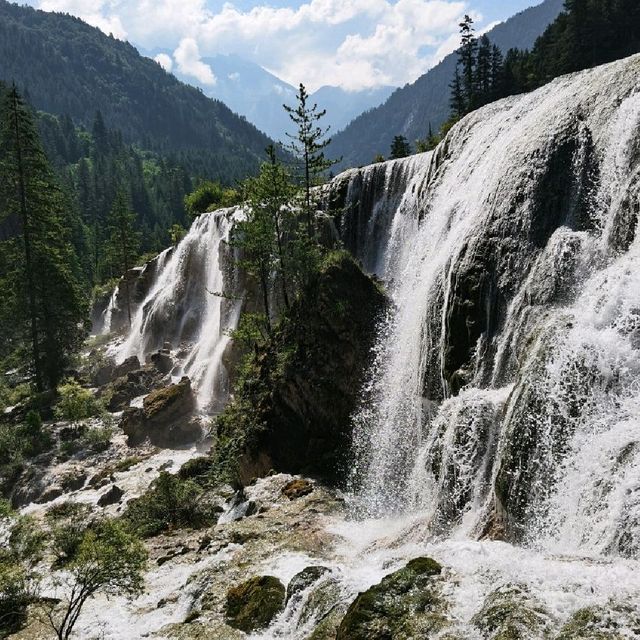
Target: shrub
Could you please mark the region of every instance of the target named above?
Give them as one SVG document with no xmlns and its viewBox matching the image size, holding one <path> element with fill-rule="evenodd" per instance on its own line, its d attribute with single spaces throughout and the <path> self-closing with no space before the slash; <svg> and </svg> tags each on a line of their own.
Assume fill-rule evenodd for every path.
<svg viewBox="0 0 640 640">
<path fill-rule="evenodd" d="M 18 563 L 0 563 L 0 638 L 19 630 L 26 622 L 28 605 L 35 600 L 37 592 L 37 576 Z"/>
<path fill-rule="evenodd" d="M 75 380 L 69 379 L 58 387 L 59 399 L 55 409 L 56 416 L 60 419 L 66 420 L 72 423 L 76 423 L 97 415 L 100 413 L 100 408 L 93 395 L 89 390 L 85 389 Z"/>
<path fill-rule="evenodd" d="M 146 493 L 140 497 L 130 502 L 124 517 L 130 528 L 143 537 L 150 537 L 170 529 L 183 527 L 197 528 L 214 524 L 217 520 L 218 510 L 206 502 L 204 489 L 192 480 L 182 480 L 178 476 L 163 472 L 154 482 Z"/>
<path fill-rule="evenodd" d="M 185 197 L 185 207 L 188 213 L 194 217 L 207 212 L 220 208 L 229 207 L 239 203 L 240 197 L 236 190 L 229 188 L 224 188 L 218 183 L 208 181 L 204 181 L 190 194 Z"/>
</svg>

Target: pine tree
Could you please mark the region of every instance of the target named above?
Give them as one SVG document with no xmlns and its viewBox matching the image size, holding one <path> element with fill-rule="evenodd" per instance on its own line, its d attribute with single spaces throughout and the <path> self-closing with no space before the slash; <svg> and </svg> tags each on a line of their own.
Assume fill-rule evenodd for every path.
<svg viewBox="0 0 640 640">
<path fill-rule="evenodd" d="M 412 153 L 410 145 L 405 137 L 401 135 L 398 135 L 394 137 L 391 147 L 390 155 L 390 159 L 396 159 L 403 158 L 408 156 Z"/>
<path fill-rule="evenodd" d="M 297 128 L 296 135 L 287 134 L 292 141 L 287 147 L 302 161 L 304 174 L 303 182 L 304 190 L 304 204 L 307 220 L 307 225 L 309 236 L 313 236 L 311 187 L 316 184 L 318 178 L 340 160 L 328 160 L 324 154 L 324 149 L 330 144 L 331 139 L 326 137 L 331 127 L 323 128 L 317 124 L 326 114 L 326 110 L 319 110 L 318 104 L 308 105 L 309 95 L 304 85 L 300 83 L 297 95 L 297 107 L 282 105 Z"/>
<path fill-rule="evenodd" d="M 3 252 L 13 253 L 17 259 L 7 277 L 15 285 L 4 293 L 13 299 L 4 303 L 15 311 L 13 326 L 6 328 L 11 332 L 10 349 L 18 350 L 28 343 L 29 359 L 37 390 L 56 386 L 62 376 L 70 356 L 78 349 L 84 339 L 87 305 L 77 278 L 79 266 L 69 238 L 68 204 L 54 178 L 38 136 L 33 116 L 14 86 L 4 97 L 0 130 L 0 208 L 13 223 L 15 234 L 4 241 Z"/>
<path fill-rule="evenodd" d="M 453 118 L 461 118 L 466 112 L 466 103 L 462 87 L 462 83 L 460 73 L 460 67 L 459 63 L 456 67 L 453 79 L 450 85 L 451 93 L 450 104 Z"/>
<path fill-rule="evenodd" d="M 475 67 L 475 82 L 476 106 L 483 106 L 491 101 L 491 89 L 492 53 L 491 42 L 487 36 L 483 35 L 480 39 L 477 51 L 477 55 Z"/>
<path fill-rule="evenodd" d="M 469 15 L 465 15 L 463 21 L 459 24 L 461 37 L 461 46 L 459 50 L 459 61 L 462 68 L 462 92 L 464 97 L 466 110 L 464 112 L 469 112 L 475 108 L 476 97 L 475 86 L 475 76 L 476 54 L 478 44 L 474 33 L 473 20 Z"/>
<path fill-rule="evenodd" d="M 131 299 L 128 274 L 138 254 L 139 246 L 139 234 L 135 231 L 136 214 L 131 211 L 124 193 L 120 190 L 115 199 L 109 215 L 108 224 L 110 254 L 117 272 L 124 276 L 125 298 L 129 326 L 131 326 Z"/>
</svg>

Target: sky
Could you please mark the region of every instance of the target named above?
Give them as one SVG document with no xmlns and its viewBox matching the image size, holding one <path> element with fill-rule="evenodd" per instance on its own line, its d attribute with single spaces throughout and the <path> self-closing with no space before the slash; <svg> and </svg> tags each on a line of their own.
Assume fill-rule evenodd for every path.
<svg viewBox="0 0 640 640">
<path fill-rule="evenodd" d="M 28 0 L 28 4 L 47 11 L 62 11 L 79 17 L 91 24 L 146 51 L 159 52 L 155 59 L 169 71 L 179 71 L 205 85 L 215 86 L 217 80 L 215 71 L 201 59 L 218 54 L 235 54 L 259 64 L 292 86 L 302 82 L 312 91 L 323 85 L 333 85 L 354 91 L 386 85 L 401 86 L 416 79 L 457 47 L 458 39 L 458 23 L 465 13 L 471 14 L 480 32 L 531 5 L 537 4 L 542 0 L 264 0 L 260 1 L 240 0 L 225 2 L 218 0 Z"/>
</svg>

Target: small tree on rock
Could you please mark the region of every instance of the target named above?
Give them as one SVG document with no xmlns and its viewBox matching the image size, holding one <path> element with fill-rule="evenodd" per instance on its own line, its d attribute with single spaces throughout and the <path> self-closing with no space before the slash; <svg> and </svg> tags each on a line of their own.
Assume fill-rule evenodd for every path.
<svg viewBox="0 0 640 640">
<path fill-rule="evenodd" d="M 406 157 L 411 155 L 411 147 L 405 136 L 399 135 L 394 137 L 391 147 L 390 155 L 390 159 L 397 159 Z"/>
</svg>

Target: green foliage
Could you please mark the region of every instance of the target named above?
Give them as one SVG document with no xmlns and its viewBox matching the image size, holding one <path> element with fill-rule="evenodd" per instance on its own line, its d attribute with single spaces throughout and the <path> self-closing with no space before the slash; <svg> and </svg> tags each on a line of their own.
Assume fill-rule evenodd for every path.
<svg viewBox="0 0 640 640">
<path fill-rule="evenodd" d="M 182 225 L 178 224 L 173 224 L 170 229 L 169 232 L 171 243 L 174 246 L 180 243 L 182 239 L 187 235 L 187 231 Z"/>
<path fill-rule="evenodd" d="M 144 582 L 143 577 L 147 562 L 147 553 L 139 539 L 125 528 L 120 522 L 113 520 L 103 520 L 85 531 L 70 562 L 66 566 L 66 573 L 56 578 L 59 585 L 66 590 L 65 606 L 59 615 L 53 608 L 49 614 L 50 623 L 60 640 L 68 639 L 86 601 L 98 593 L 102 593 L 108 596 L 125 595 L 133 596 L 141 593 Z"/>
<path fill-rule="evenodd" d="M 207 212 L 222 208 L 230 207 L 239 203 L 240 198 L 238 192 L 234 189 L 222 187 L 220 183 L 209 181 L 204 181 L 199 184 L 195 190 L 184 198 L 185 209 L 190 216 L 194 217 Z"/>
<path fill-rule="evenodd" d="M 377 164 L 380 163 L 385 162 L 385 159 L 383 155 L 378 153 L 376 155 L 373 160 L 373 164 Z"/>
<path fill-rule="evenodd" d="M 0 359 L 12 353 L 21 352 L 22 358 L 28 362 L 38 390 L 55 387 L 74 353 L 79 349 L 86 335 L 88 302 L 81 290 L 78 274 L 78 260 L 71 243 L 71 233 L 75 220 L 70 219 L 66 196 L 55 179 L 40 142 L 31 112 L 26 106 L 14 87 L 8 92 L 0 91 L 0 171 L 4 178 L 0 183 L 0 223 L 4 231 L 0 245 L 0 287 L 4 294 L 0 307 L 0 328 L 4 338 L 0 350 Z"/>
<path fill-rule="evenodd" d="M 7 500 L 0 498 L 0 519 L 12 518 L 15 514 L 10 502 Z"/>
<path fill-rule="evenodd" d="M 313 205 L 311 189 L 328 170 L 339 161 L 325 158 L 324 151 L 331 143 L 331 139 L 326 137 L 330 127 L 324 128 L 318 124 L 326 114 L 326 110 L 319 110 L 317 104 L 309 105 L 309 95 L 304 85 L 301 83 L 296 97 L 297 107 L 283 106 L 296 128 L 296 134 L 287 134 L 291 141 L 288 148 L 294 155 L 300 159 L 303 173 L 302 178 L 302 183 L 304 190 L 304 207 L 307 218 L 308 234 L 312 236 L 312 209 Z"/>
<path fill-rule="evenodd" d="M 54 563 L 55 567 L 64 567 L 74 560 L 84 539 L 85 534 L 88 528 L 88 522 L 91 512 L 90 506 L 72 502 L 66 502 L 49 509 L 46 515 L 46 520 L 50 527 L 53 551 L 56 559 Z"/>
<path fill-rule="evenodd" d="M 114 139 L 94 127 L 96 111 L 101 110 L 105 127 L 118 130 L 122 139 L 173 159 L 190 175 L 204 176 L 229 184 L 256 171 L 260 152 L 269 142 L 268 138 L 245 120 L 231 112 L 223 103 L 206 97 L 202 92 L 179 81 L 150 58 L 141 56 L 132 44 L 109 36 L 72 16 L 59 13 L 39 13 L 28 7 L 2 3 L 0 10 L 0 79 L 16 80 L 20 87 L 28 87 L 31 100 L 36 108 L 56 115 L 67 114 L 63 127 L 68 127 L 69 121 L 94 131 L 96 153 L 108 152 Z M 83 143 L 82 139 L 68 145 L 64 139 L 52 138 L 52 143 L 72 155 Z"/>
<path fill-rule="evenodd" d="M 100 407 L 91 391 L 82 387 L 76 380 L 70 379 L 59 386 L 57 390 L 59 397 L 55 410 L 56 415 L 59 419 L 66 420 L 74 424 L 95 416 L 100 413 Z"/>
<path fill-rule="evenodd" d="M 5 493 L 9 490 L 22 472 L 26 459 L 31 458 L 51 449 L 53 442 L 49 432 L 43 431 L 41 421 L 37 412 L 29 412 L 26 421 L 17 425 L 9 424 L 0 424 L 0 490 Z"/>
<path fill-rule="evenodd" d="M 203 486 L 190 479 L 184 480 L 175 475 L 163 471 L 145 494 L 129 503 L 123 518 L 128 527 L 142 537 L 152 537 L 167 530 L 184 527 L 195 528 L 215 524 L 218 512 L 207 503 Z"/>
<path fill-rule="evenodd" d="M 462 43 L 459 52 L 458 68 L 451 85 L 451 98 L 452 116 L 459 118 L 472 110 L 499 98 L 533 90 L 561 75 L 588 68 L 640 52 L 640 5 L 633 0 L 566 0 L 565 9 L 537 40 L 530 51 L 511 49 L 504 58 L 498 47 L 492 44 L 486 35 L 477 40 L 473 34 L 472 21 L 467 15 L 461 26 Z"/>
<path fill-rule="evenodd" d="M 411 147 L 407 140 L 404 136 L 396 135 L 393 140 L 390 151 L 390 159 L 397 159 L 409 156 L 412 152 Z"/>
<path fill-rule="evenodd" d="M 0 637 L 4 637 L 19 630 L 27 621 L 27 608 L 35 599 L 37 591 L 37 580 L 35 575 L 19 563 L 0 562 Z"/>
</svg>

